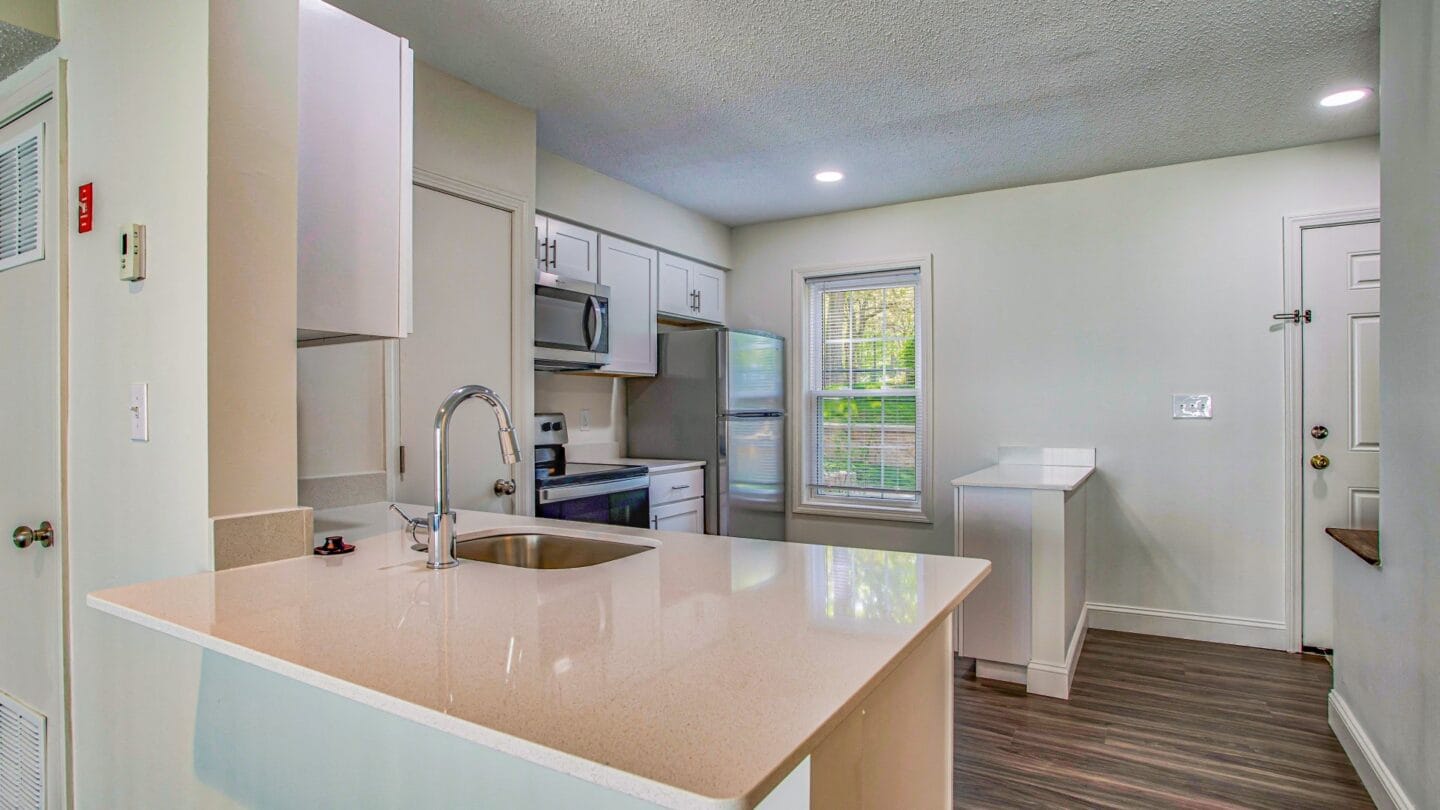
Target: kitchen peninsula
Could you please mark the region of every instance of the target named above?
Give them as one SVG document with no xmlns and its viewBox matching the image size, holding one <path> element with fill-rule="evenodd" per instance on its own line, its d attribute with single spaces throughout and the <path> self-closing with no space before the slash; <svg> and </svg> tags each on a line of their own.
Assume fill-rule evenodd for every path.
<svg viewBox="0 0 1440 810">
<path fill-rule="evenodd" d="M 951 786 L 952 712 L 951 610 L 989 573 L 988 561 L 598 526 L 474 512 L 459 512 L 460 537 L 493 530 L 537 530 L 646 545 L 652 550 L 586 568 L 537 570 L 466 560 L 449 570 L 433 571 L 383 503 L 317 512 L 316 535 L 341 534 L 357 548 L 350 555 L 300 558 L 101 591 L 87 597 L 92 607 L 202 647 L 215 673 L 256 678 L 333 703 L 338 695 L 354 710 L 405 718 L 380 747 L 434 765 L 419 773 L 397 768 L 432 794 L 486 807 L 680 807 L 713 808 L 949 807 Z M 282 744 L 283 733 L 249 718 L 268 707 L 246 704 L 246 689 L 208 685 L 203 675 L 195 729 L 196 771 L 243 804 L 276 802 L 295 807 L 334 793 L 337 776 L 328 773 L 330 792 L 306 796 L 305 775 L 288 779 L 297 791 L 280 799 L 242 795 L 249 785 L 275 783 L 274 768 L 306 773 L 266 748 Z M 345 751 L 330 751 L 304 764 L 318 774 L 348 767 Z M 211 763 L 202 748 L 224 745 L 223 766 Z M 321 711 L 289 724 L 331 722 Z M 303 701 L 283 707 L 304 715 Z M 346 778 L 365 780 L 359 767 Z"/>
</svg>

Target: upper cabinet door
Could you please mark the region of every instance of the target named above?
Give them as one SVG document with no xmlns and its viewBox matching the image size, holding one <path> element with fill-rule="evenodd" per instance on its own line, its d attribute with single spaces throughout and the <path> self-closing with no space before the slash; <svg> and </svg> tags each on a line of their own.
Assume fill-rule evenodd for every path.
<svg viewBox="0 0 1440 810">
<path fill-rule="evenodd" d="M 549 271 L 563 277 L 593 283 L 598 283 L 598 234 L 594 231 L 554 219 L 547 219 L 549 250 Z"/>
<path fill-rule="evenodd" d="M 404 337 L 410 333 L 413 57 L 407 41 L 318 0 L 301 0 L 299 5 L 298 258 L 298 325 L 302 338 L 336 336 Z"/>
<path fill-rule="evenodd" d="M 535 261 L 537 271 L 549 272 L 549 267 L 548 219 L 542 215 L 536 215 L 534 222 L 535 246 Z"/>
<path fill-rule="evenodd" d="M 725 322 L 725 275 L 723 271 L 702 265 L 694 264 L 691 271 L 691 287 L 695 294 L 695 317 L 700 320 L 721 323 Z"/>
<path fill-rule="evenodd" d="M 686 318 L 693 318 L 695 314 L 689 278 L 692 261 L 661 252 L 658 281 L 658 301 L 657 308 L 659 312 Z"/>
<path fill-rule="evenodd" d="M 630 375 L 655 375 L 657 370 L 657 333 L 656 316 L 658 251 L 606 235 L 599 237 L 600 255 L 599 275 L 600 283 L 610 288 L 610 364 L 602 368 L 602 372 Z"/>
</svg>

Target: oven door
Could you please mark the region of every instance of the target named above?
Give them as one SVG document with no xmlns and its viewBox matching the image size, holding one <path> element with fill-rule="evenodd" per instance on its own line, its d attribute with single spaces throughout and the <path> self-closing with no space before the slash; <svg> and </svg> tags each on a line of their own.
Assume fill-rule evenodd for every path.
<svg viewBox="0 0 1440 810">
<path fill-rule="evenodd" d="M 536 516 L 545 518 L 644 528 L 649 528 L 649 477 L 643 478 L 556 487 L 537 490 Z"/>
<path fill-rule="evenodd" d="M 545 274 L 535 288 L 535 356 L 537 368 L 560 369 L 590 369 L 599 368 L 609 362 L 609 287 L 561 279 L 550 274 Z"/>
</svg>

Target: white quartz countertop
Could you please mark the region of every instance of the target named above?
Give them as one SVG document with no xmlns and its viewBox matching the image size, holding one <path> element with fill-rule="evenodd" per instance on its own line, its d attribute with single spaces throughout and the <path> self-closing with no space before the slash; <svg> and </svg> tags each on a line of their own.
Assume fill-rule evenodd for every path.
<svg viewBox="0 0 1440 810">
<path fill-rule="evenodd" d="M 589 568 L 538 571 L 463 560 L 456 568 L 431 572 L 382 503 L 315 513 L 317 535 L 341 533 L 358 549 L 345 556 L 299 558 L 106 590 L 87 596 L 93 607 L 333 693 L 599 785 L 669 807 L 748 808 L 761 801 L 989 573 L 990 563 L 982 560 L 663 532 L 461 511 L 459 532 L 536 527 L 652 545 L 655 550 Z M 316 615 L 345 616 L 345 622 L 304 621 Z"/>
<path fill-rule="evenodd" d="M 616 457 L 608 458 L 595 458 L 593 463 L 646 466 L 653 475 L 692 469 L 699 469 L 705 467 L 705 462 L 700 460 L 649 459 Z"/>
<path fill-rule="evenodd" d="M 1011 488 L 1072 491 L 1080 487 L 1095 471 L 1095 466 L 1076 466 L 1025 464 L 998 464 L 952 480 L 952 486 Z"/>
</svg>

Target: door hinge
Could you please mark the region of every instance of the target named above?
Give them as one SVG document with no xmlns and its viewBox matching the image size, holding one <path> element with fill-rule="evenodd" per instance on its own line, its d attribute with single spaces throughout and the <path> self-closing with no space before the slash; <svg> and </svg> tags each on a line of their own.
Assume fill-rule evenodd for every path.
<svg viewBox="0 0 1440 810">
<path fill-rule="evenodd" d="M 1291 312 L 1285 313 L 1279 313 L 1272 315 L 1272 319 L 1276 320 L 1287 321 L 1293 323 L 1312 323 L 1312 312 L 1309 308 L 1302 311 L 1297 309 Z"/>
<path fill-rule="evenodd" d="M 398 474 L 403 476 L 406 471 L 406 448 L 403 444 L 398 447 Z"/>
</svg>

